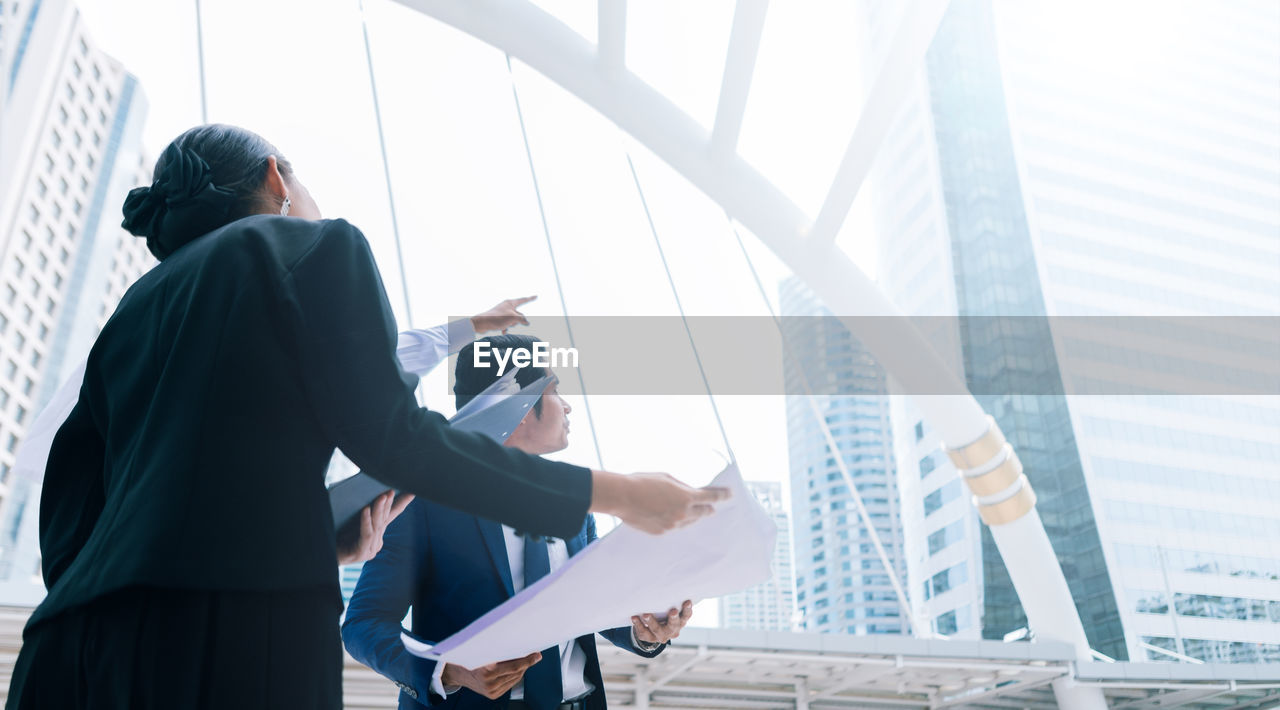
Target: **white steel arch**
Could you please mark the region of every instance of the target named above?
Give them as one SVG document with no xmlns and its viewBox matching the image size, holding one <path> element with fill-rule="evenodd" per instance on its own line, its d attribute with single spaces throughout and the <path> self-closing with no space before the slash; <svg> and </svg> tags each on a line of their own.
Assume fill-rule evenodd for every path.
<svg viewBox="0 0 1280 710">
<path fill-rule="evenodd" d="M 899 106 L 907 96 L 909 78 L 920 66 L 950 0 L 914 0 L 907 5 L 819 214 L 814 221 L 736 152 L 768 0 L 737 0 L 714 127 L 709 131 L 625 67 L 626 0 L 598 0 L 598 44 L 593 44 L 527 0 L 395 0 L 401 4 L 450 25 L 517 58 L 583 100 L 664 160 L 757 236 L 841 318 L 907 391 L 941 393 L 913 397 L 943 440 L 993 534 L 1031 626 L 1039 638 L 1072 644 L 1079 662 L 1090 661 L 1090 651 L 1075 605 L 1035 507 L 1035 498 L 1017 458 L 999 430 L 920 333 L 903 318 L 890 319 L 896 326 L 865 334 L 853 317 L 902 315 L 834 241 Z M 1106 706 L 1102 690 L 1077 684 L 1068 676 L 1053 681 L 1057 703 L 1069 710 L 1103 710 Z"/>
</svg>

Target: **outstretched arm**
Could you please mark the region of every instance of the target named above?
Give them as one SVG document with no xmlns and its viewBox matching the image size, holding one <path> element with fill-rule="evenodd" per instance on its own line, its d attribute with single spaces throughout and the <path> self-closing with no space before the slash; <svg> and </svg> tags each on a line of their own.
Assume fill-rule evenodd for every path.
<svg viewBox="0 0 1280 710">
<path fill-rule="evenodd" d="M 520 306 L 533 300 L 536 296 L 508 299 L 477 315 L 430 328 L 405 330 L 398 334 L 396 354 L 401 366 L 406 372 L 422 376 L 473 341 L 478 334 L 498 330 L 504 333 L 511 327 L 519 324 L 528 325 L 528 320 L 519 310 Z"/>
<path fill-rule="evenodd" d="M 502 447 L 482 435 L 451 430 L 443 416 L 419 407 L 412 393 L 417 379 L 403 373 L 395 360 L 396 335 L 390 308 L 368 244 L 360 232 L 342 220 L 327 222 L 311 247 L 290 269 L 281 292 L 296 342 L 302 380 L 318 424 L 327 437 L 365 472 L 392 487 L 473 514 L 488 517 L 535 533 L 568 535 L 578 530 L 591 499 L 592 478 L 588 469 L 540 459 Z"/>
<path fill-rule="evenodd" d="M 578 532 L 588 508 L 613 513 L 644 531 L 658 533 L 710 513 L 712 503 L 728 496 L 724 489 L 693 489 L 663 474 L 618 475 L 542 459 L 496 443 L 483 435 L 452 430 L 443 416 L 419 407 L 413 395 L 414 380 L 404 375 L 394 360 L 396 338 L 391 311 L 368 244 L 361 233 L 343 220 L 328 222 L 312 247 L 291 268 L 282 291 L 297 340 L 303 380 L 317 421 L 330 440 L 367 473 L 395 488 L 535 534 L 568 537 Z"/>
</svg>

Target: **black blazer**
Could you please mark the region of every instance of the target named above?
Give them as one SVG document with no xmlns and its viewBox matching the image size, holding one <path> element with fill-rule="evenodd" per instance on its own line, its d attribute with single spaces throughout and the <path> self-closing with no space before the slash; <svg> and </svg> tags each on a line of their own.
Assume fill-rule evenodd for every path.
<svg viewBox="0 0 1280 710">
<path fill-rule="evenodd" d="M 396 328 L 370 248 L 362 234 L 346 221 L 253 216 L 235 222 L 185 245 L 141 278 L 126 294 L 91 349 L 78 403 L 55 437 L 47 466 L 40 512 L 41 551 L 48 596 L 32 616 L 32 625 L 71 607 L 132 585 L 209 590 L 277 590 L 331 588 L 340 605 L 333 526 L 323 478 L 335 446 L 375 479 L 430 500 L 539 534 L 572 537 L 582 527 L 591 495 L 589 470 L 524 454 L 480 435 L 451 431 L 443 417 L 418 406 L 413 394 L 417 379 L 403 374 L 395 358 Z"/>
</svg>

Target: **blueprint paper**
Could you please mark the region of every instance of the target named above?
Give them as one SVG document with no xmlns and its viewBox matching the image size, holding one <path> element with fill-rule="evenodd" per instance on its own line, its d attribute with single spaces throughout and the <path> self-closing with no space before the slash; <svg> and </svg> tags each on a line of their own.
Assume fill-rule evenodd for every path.
<svg viewBox="0 0 1280 710">
<path fill-rule="evenodd" d="M 456 411 L 453 419 L 461 419 L 469 416 L 492 405 L 504 400 L 506 396 L 519 391 L 520 387 L 515 380 L 518 369 L 513 369 L 505 373 Z"/>
<path fill-rule="evenodd" d="M 554 375 L 545 375 L 522 389 L 514 380 L 514 370 L 490 385 L 479 395 L 460 409 L 450 420 L 451 427 L 458 430 L 482 433 L 499 443 L 505 442 L 547 389 L 556 379 Z"/>
<path fill-rule="evenodd" d="M 43 480 L 50 450 L 56 434 L 77 404 L 87 362 L 82 361 L 58 389 L 32 424 L 17 452 L 12 472 L 16 477 L 39 483 Z"/>
<path fill-rule="evenodd" d="M 747 490 L 735 464 L 730 464 L 710 485 L 728 487 L 732 498 L 717 504 L 714 513 L 690 525 L 655 537 L 623 524 L 570 558 L 564 565 L 454 635 L 432 646 L 405 634 L 401 637 L 411 654 L 472 668 L 515 658 L 559 644 L 563 640 L 609 628 L 629 626 L 632 614 L 666 612 L 686 599 L 699 600 L 731 594 L 769 579 L 777 528 L 765 510 Z"/>
</svg>

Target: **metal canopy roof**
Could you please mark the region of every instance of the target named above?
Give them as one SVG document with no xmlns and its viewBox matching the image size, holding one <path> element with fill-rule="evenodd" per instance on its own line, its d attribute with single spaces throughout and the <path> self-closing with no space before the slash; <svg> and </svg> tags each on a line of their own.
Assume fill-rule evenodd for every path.
<svg viewBox="0 0 1280 710">
<path fill-rule="evenodd" d="M 647 660 L 601 641 L 598 645 L 610 708 L 765 710 L 827 710 L 909 708 L 1057 708 L 1049 682 L 1073 674 L 1072 653 L 1067 644 L 913 639 L 899 636 L 857 636 L 688 628 L 674 645 L 655 659 Z M 1075 679 L 1104 688 L 1109 708 L 1195 708 L 1219 710 L 1280 707 L 1280 666 L 1260 664 L 1119 663 L 1082 663 L 1074 668 Z M 390 682 L 346 655 L 344 673 L 344 700 L 347 710 L 395 708 L 399 690 Z M 29 608 L 0 607 L 0 692 L 6 691 Z"/>
<path fill-rule="evenodd" d="M 1280 706 L 1280 667 L 1256 664 L 1093 663 L 1074 665 L 1072 649 L 1068 644 L 913 639 L 899 636 L 869 637 L 713 629 L 689 629 L 663 654 L 650 662 L 604 643 L 599 645 L 610 707 L 835 710 L 853 708 L 1057 708 L 1049 682 L 1065 677 L 1103 688 L 1111 708 L 1263 708 Z"/>
</svg>

